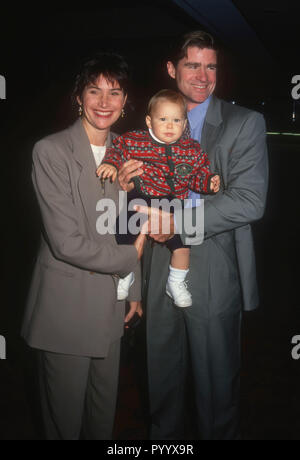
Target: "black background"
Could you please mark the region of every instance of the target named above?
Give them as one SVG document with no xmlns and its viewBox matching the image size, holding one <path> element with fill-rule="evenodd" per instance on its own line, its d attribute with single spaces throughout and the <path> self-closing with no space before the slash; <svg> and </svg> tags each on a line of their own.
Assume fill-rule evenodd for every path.
<svg viewBox="0 0 300 460">
<path fill-rule="evenodd" d="M 0 361 L 0 439 L 38 439 L 41 435 L 35 394 L 33 356 L 18 336 L 32 270 L 39 241 L 40 227 L 39 215 L 30 179 L 32 145 L 43 136 L 67 127 L 78 116 L 70 101 L 73 80 L 81 59 L 100 49 L 111 49 L 125 55 L 132 69 L 133 90 L 130 95 L 131 107 L 127 108 L 126 118 L 114 127 L 120 133 L 126 129 L 143 127 L 146 102 L 155 91 L 173 85 L 166 73 L 164 60 L 170 40 L 179 34 L 202 27 L 171 1 L 115 2 L 112 7 L 103 2 L 86 6 L 77 4 L 69 9 L 47 4 L 31 9 L 27 6 L 1 11 L 1 45 L 0 74 L 6 77 L 7 100 L 0 100 L 1 204 L 1 236 L 2 246 L 0 332 L 7 340 L 7 361 Z M 298 294 L 299 177 L 300 138 L 289 136 L 268 136 L 270 168 L 270 185 L 265 218 L 254 225 L 261 299 L 261 308 L 256 312 L 245 314 L 243 333 L 242 399 L 242 424 L 244 436 L 250 439 L 300 439 L 300 362 L 291 359 L 292 337 L 300 334 L 300 318 Z M 266 118 L 268 131 L 300 132 L 299 107 L 295 102 L 297 118 L 295 123 L 290 122 L 293 107 L 291 78 L 300 73 L 299 56 L 300 43 L 297 32 L 297 11 L 293 5 L 280 11 L 266 2 L 236 2 L 236 5 L 256 32 L 270 57 L 264 61 L 251 45 L 240 42 L 237 35 L 235 47 L 224 42 L 217 91 L 219 96 L 262 112 Z M 125 340 L 119 404 L 115 434 L 118 439 L 145 439 L 147 428 L 146 404 L 143 399 L 145 387 L 136 383 L 145 381 L 144 355 L 135 351 L 128 336 Z M 129 398 L 136 411 L 124 408 L 124 401 Z M 134 340 L 142 342 L 143 336 L 141 332 Z M 132 367 L 133 359 L 139 364 Z M 129 387 L 136 392 L 128 393 Z"/>
</svg>

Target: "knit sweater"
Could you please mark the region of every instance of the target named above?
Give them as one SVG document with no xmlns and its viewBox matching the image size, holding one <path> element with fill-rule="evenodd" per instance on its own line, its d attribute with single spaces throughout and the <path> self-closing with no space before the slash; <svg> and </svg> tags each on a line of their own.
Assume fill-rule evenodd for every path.
<svg viewBox="0 0 300 460">
<path fill-rule="evenodd" d="M 179 140 L 172 144 L 164 144 L 156 142 L 147 130 L 135 130 L 126 133 L 118 137 L 113 140 L 113 147 L 107 149 L 103 162 L 114 166 L 119 170 L 124 163 L 131 159 L 142 161 L 144 173 L 140 176 L 134 178 L 135 187 L 140 194 L 149 197 L 158 197 L 169 196 L 183 200 L 188 197 L 189 189 L 198 193 L 210 193 L 210 186 L 211 178 L 216 175 L 210 172 L 208 157 L 202 150 L 198 142 L 183 135 Z"/>
</svg>

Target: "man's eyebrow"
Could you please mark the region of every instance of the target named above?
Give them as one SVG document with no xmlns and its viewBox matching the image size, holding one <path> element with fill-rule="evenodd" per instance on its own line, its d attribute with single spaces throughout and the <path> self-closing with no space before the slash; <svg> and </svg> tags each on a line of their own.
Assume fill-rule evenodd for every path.
<svg viewBox="0 0 300 460">
<path fill-rule="evenodd" d="M 202 66 L 202 63 L 196 62 L 192 62 L 188 61 L 183 65 L 188 66 L 190 66 L 191 65 L 199 67 Z"/>
<path fill-rule="evenodd" d="M 185 63 L 184 66 L 193 66 L 200 67 L 204 64 L 197 62 L 191 62 L 189 61 Z M 208 67 L 212 66 L 217 67 L 217 63 L 213 62 L 206 65 Z"/>
</svg>

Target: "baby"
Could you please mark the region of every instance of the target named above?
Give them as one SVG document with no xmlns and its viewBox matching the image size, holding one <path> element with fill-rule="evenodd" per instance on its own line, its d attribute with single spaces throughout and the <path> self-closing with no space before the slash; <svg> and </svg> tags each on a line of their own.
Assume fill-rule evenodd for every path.
<svg viewBox="0 0 300 460">
<path fill-rule="evenodd" d="M 184 133 L 187 122 L 187 112 L 185 100 L 181 94 L 171 90 L 162 90 L 150 99 L 146 121 L 148 130 L 132 131 L 116 138 L 113 142 L 114 147 L 108 149 L 101 165 L 96 172 L 103 179 L 111 178 L 112 182 L 116 179 L 118 171 L 127 160 L 135 159 L 143 162 L 143 175 L 134 177 L 135 190 L 127 195 L 130 200 L 139 197 L 145 199 L 149 205 L 151 198 L 161 199 L 166 198 L 170 200 L 177 198 L 181 200 L 188 198 L 189 190 L 199 193 L 218 193 L 220 186 L 220 176 L 210 173 L 208 156 L 203 152 L 198 142 L 188 137 Z M 172 254 L 166 292 L 172 299 L 175 305 L 179 307 L 187 307 L 192 305 L 192 298 L 185 281 L 189 269 L 190 255 L 190 247 L 183 245 L 179 235 L 176 235 L 166 243 Z M 118 300 L 126 299 L 130 287 L 134 281 L 133 273 L 124 278 L 119 280 L 118 293 Z M 121 244 L 128 244 L 129 240 L 124 239 Z"/>
</svg>

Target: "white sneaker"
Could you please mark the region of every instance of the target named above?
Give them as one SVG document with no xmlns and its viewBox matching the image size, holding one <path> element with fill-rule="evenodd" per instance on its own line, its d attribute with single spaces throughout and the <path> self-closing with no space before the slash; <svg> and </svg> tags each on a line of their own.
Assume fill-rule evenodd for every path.
<svg viewBox="0 0 300 460">
<path fill-rule="evenodd" d="M 119 281 L 117 291 L 117 301 L 124 300 L 128 297 L 130 288 L 134 282 L 135 278 L 134 273 L 130 273 L 129 275 L 124 278 L 120 278 Z"/>
<path fill-rule="evenodd" d="M 188 307 L 192 305 L 192 297 L 190 293 L 187 288 L 187 284 L 185 281 L 177 282 L 172 281 L 171 283 L 168 279 L 166 288 L 166 292 L 169 297 L 173 300 L 175 305 L 182 308 Z"/>
</svg>

